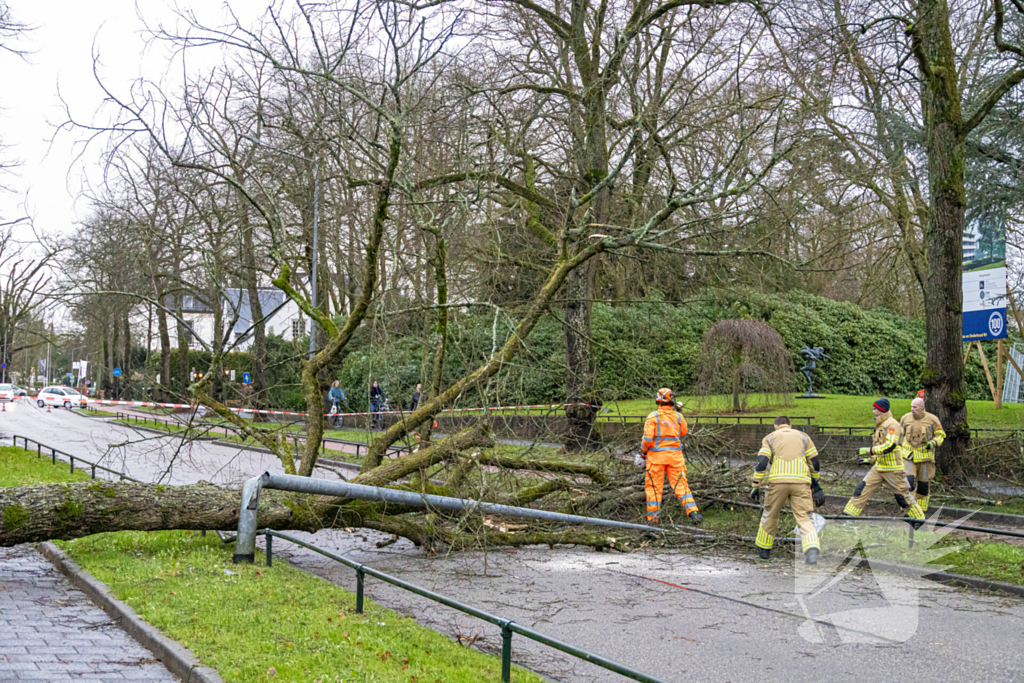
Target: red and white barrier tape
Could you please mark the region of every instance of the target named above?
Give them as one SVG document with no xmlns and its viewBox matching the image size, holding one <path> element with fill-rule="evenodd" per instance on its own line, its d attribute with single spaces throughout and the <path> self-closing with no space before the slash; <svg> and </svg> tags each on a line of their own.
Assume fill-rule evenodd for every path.
<svg viewBox="0 0 1024 683">
<path fill-rule="evenodd" d="M 598 407 L 591 404 L 579 403 L 566 403 L 564 404 L 546 404 L 450 409 L 443 409 L 440 413 L 478 412 L 504 410 L 535 409 L 555 409 L 575 406 Z M 102 399 L 89 399 L 89 403 L 112 406 L 118 405 L 136 407 L 160 407 L 190 410 L 206 406 L 186 404 L 133 401 L 118 401 Z M 270 415 L 306 416 L 307 413 L 269 410 L 260 410 L 245 408 L 229 408 L 230 411 L 238 413 L 252 413 Z M 325 413 L 322 417 L 341 417 L 374 415 L 407 414 L 412 411 L 393 410 L 389 411 L 341 413 Z"/>
</svg>

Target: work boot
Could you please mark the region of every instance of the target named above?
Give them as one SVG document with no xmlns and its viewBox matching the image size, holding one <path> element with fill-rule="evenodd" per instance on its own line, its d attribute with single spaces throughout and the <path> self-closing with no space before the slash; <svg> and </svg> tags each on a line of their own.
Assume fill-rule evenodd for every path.
<svg viewBox="0 0 1024 683">
<path fill-rule="evenodd" d="M 819 549 L 815 548 L 810 548 L 805 554 L 805 564 L 809 565 L 813 565 L 817 564 L 819 555 Z"/>
<path fill-rule="evenodd" d="M 688 518 L 696 525 L 700 525 L 702 523 L 703 519 L 702 515 L 696 511 L 689 513 Z"/>
<path fill-rule="evenodd" d="M 761 548 L 759 550 L 759 555 L 760 559 L 765 560 L 769 560 L 770 556 L 771 549 Z"/>
</svg>

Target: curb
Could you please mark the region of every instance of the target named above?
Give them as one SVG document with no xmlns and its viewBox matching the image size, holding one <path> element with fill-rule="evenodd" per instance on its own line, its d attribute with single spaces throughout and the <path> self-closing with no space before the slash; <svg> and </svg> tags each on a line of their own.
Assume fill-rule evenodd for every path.
<svg viewBox="0 0 1024 683">
<path fill-rule="evenodd" d="M 181 431 L 175 432 L 168 431 L 115 421 L 115 424 L 122 426 L 127 427 L 136 431 L 140 431 L 162 436 L 171 437 L 178 436 L 182 433 Z M 216 441 L 216 437 L 204 436 L 198 436 L 189 438 L 195 441 Z"/>
<path fill-rule="evenodd" d="M 217 671 L 209 667 L 204 667 L 193 654 L 180 644 L 163 635 L 157 628 L 145 622 L 127 605 L 114 597 L 108 587 L 79 566 L 50 541 L 37 545 L 37 550 L 70 580 L 72 584 L 85 593 L 90 600 L 106 612 L 120 628 L 151 652 L 172 673 L 186 683 L 224 683 Z"/>
<path fill-rule="evenodd" d="M 859 566 L 871 569 L 879 569 L 887 572 L 917 576 L 933 582 L 995 592 L 1005 593 L 1024 598 L 1024 586 L 1000 581 L 992 581 L 975 577 L 938 571 L 923 575 L 921 568 L 902 564 L 876 560 L 861 561 Z"/>
</svg>

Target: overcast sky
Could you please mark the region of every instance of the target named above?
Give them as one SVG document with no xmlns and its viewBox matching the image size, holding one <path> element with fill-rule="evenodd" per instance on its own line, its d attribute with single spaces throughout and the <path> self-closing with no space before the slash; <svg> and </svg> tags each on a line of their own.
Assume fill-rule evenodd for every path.
<svg viewBox="0 0 1024 683">
<path fill-rule="evenodd" d="M 87 203 L 80 199 L 84 175 L 98 182 L 100 146 L 91 147 L 81 159 L 74 160 L 84 133 L 54 131 L 66 119 L 57 89 L 77 119 L 89 122 L 107 116 L 100 108 L 103 97 L 92 74 L 92 49 L 100 55 L 100 74 L 117 92 L 125 92 L 132 81 L 141 75 L 160 80 L 168 69 L 168 54 L 161 48 L 147 50 L 141 13 L 148 23 L 174 23 L 173 5 L 161 0 L 132 0 L 9 0 L 16 19 L 37 28 L 25 36 L 18 47 L 31 51 L 25 60 L 0 52 L 0 137 L 10 148 L 4 155 L 22 162 L 17 177 L 0 179 L 14 193 L 0 193 L 0 223 L 24 215 L 32 216 L 36 229 L 45 233 L 67 233 L 88 211 Z M 223 16 L 223 4 L 212 0 L 178 0 L 179 8 L 194 8 L 207 20 L 216 21 Z M 231 7 L 243 17 L 256 17 L 266 6 L 269 0 L 232 0 Z M 31 231 L 19 230 L 19 237 L 31 237 Z"/>
</svg>

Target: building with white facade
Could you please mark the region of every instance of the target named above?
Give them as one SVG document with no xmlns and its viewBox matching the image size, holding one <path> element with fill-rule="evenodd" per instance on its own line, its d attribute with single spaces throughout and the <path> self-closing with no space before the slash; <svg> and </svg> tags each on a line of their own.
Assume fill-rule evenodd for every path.
<svg viewBox="0 0 1024 683">
<path fill-rule="evenodd" d="M 287 341 L 304 338 L 308 331 L 308 322 L 296 304 L 277 288 L 259 288 L 258 293 L 267 335 L 277 335 Z M 222 309 L 222 323 L 227 327 L 233 320 L 235 324 L 225 331 L 230 351 L 249 351 L 253 342 L 252 328 L 253 322 L 248 289 L 228 288 L 220 302 Z M 193 295 L 184 295 L 182 302 L 182 317 L 186 323 L 189 348 L 204 349 L 197 337 L 212 345 L 215 320 L 214 311 L 210 305 Z M 171 318 L 168 322 L 171 347 L 176 348 L 178 344 L 177 333 L 179 328 Z"/>
</svg>

